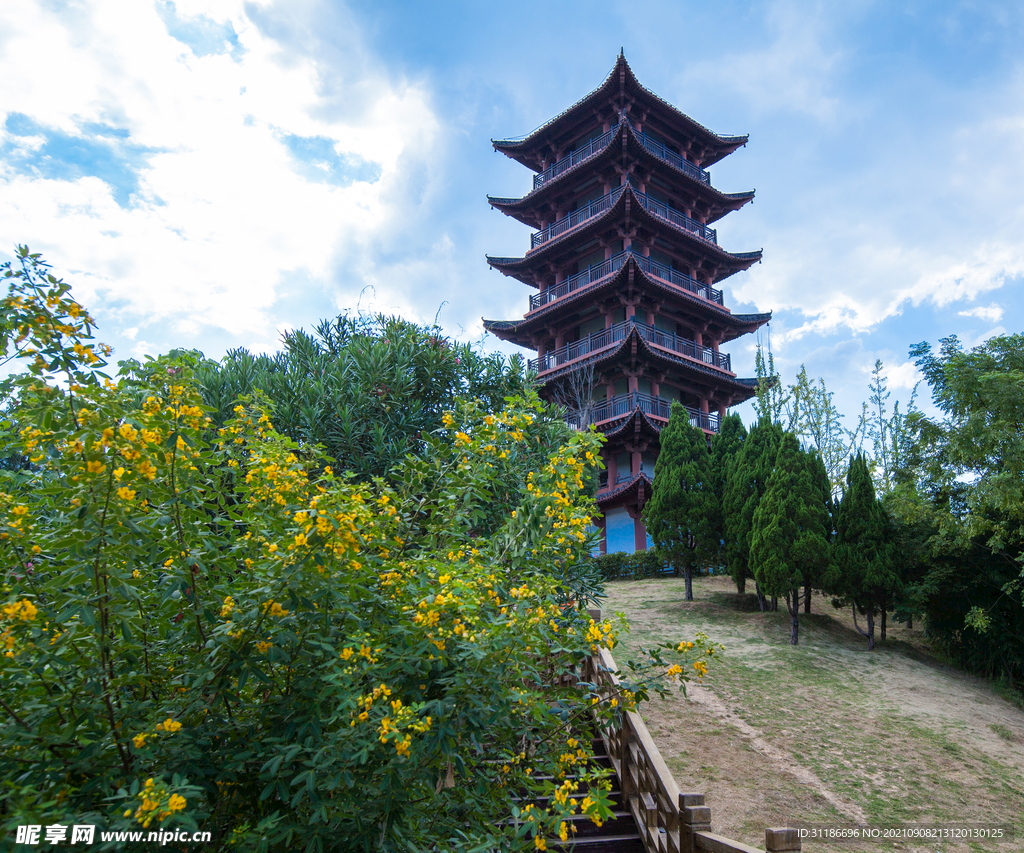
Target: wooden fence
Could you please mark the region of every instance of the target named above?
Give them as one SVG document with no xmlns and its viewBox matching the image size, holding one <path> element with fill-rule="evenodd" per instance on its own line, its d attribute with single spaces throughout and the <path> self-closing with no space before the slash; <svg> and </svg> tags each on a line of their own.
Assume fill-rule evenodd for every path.
<svg viewBox="0 0 1024 853">
<path fill-rule="evenodd" d="M 601 731 L 605 747 L 621 785 L 622 808 L 628 807 L 633 815 L 647 853 L 764 853 L 756 848 L 711 832 L 711 815 L 703 794 L 681 792 L 671 774 L 640 715 L 635 712 L 622 710 L 621 727 Z M 581 678 L 598 686 L 599 691 L 609 696 L 619 690 L 617 667 L 609 650 L 603 648 L 586 660 Z M 796 828 L 767 828 L 764 849 L 770 853 L 788 853 L 801 850 L 801 843 Z M 593 611 L 591 615 L 600 618 L 600 611 Z"/>
</svg>

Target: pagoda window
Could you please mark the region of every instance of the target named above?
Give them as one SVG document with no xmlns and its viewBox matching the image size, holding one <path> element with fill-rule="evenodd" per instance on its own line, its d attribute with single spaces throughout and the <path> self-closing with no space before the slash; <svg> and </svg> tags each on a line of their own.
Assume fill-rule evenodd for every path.
<svg viewBox="0 0 1024 853">
<path fill-rule="evenodd" d="M 661 383 L 659 387 L 659 397 L 663 400 L 671 402 L 681 402 L 681 394 L 680 389 L 672 386 Z"/>
<path fill-rule="evenodd" d="M 623 377 L 616 380 L 614 384 L 615 392 L 616 396 L 626 395 L 628 392 L 628 378 Z"/>
<path fill-rule="evenodd" d="M 631 475 L 631 455 L 628 451 L 616 455 L 615 461 L 616 469 L 616 477 L 617 481 L 628 479 Z"/>
<path fill-rule="evenodd" d="M 668 196 L 652 187 L 648 184 L 646 193 L 649 198 L 667 204 L 671 204 L 671 201 Z"/>
<path fill-rule="evenodd" d="M 653 248 L 650 251 L 650 256 L 651 260 L 666 267 L 673 268 L 674 261 L 672 257 L 665 253 Z"/>
<path fill-rule="evenodd" d="M 651 395 L 652 391 L 651 379 L 644 377 L 639 377 L 637 381 L 637 389 L 640 394 Z"/>
<path fill-rule="evenodd" d="M 603 248 L 592 252 L 580 258 L 577 263 L 575 273 L 584 272 L 588 267 L 601 264 L 605 259 L 605 252 Z"/>
<path fill-rule="evenodd" d="M 634 522 L 625 507 L 618 507 L 607 510 L 605 514 L 606 548 L 606 553 L 614 553 L 619 552 L 634 553 L 636 547 L 635 542 L 635 527 Z"/>
<path fill-rule="evenodd" d="M 577 340 L 581 339 L 591 334 L 597 334 L 604 331 L 605 324 L 603 315 L 599 315 L 581 324 L 577 329 Z"/>
<path fill-rule="evenodd" d="M 651 451 L 644 451 L 641 456 L 641 471 L 653 480 L 654 475 L 654 471 L 657 454 Z"/>
<path fill-rule="evenodd" d="M 659 330 L 671 334 L 675 334 L 677 325 L 673 319 L 657 313 L 654 318 L 654 327 Z"/>
<path fill-rule="evenodd" d="M 625 322 L 626 316 L 626 310 L 624 306 L 612 310 L 612 320 L 613 324 Z"/>
</svg>

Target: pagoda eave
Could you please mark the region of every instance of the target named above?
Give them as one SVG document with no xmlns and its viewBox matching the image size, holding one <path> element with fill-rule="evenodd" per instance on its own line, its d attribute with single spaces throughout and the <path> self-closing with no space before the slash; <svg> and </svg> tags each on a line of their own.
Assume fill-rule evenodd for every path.
<svg viewBox="0 0 1024 853">
<path fill-rule="evenodd" d="M 658 113 L 666 123 L 680 129 L 702 149 L 701 166 L 711 165 L 746 144 L 748 135 L 719 135 L 694 120 L 640 84 L 621 52 L 615 65 L 601 85 L 534 131 L 520 139 L 492 140 L 493 148 L 532 169 L 540 171 L 543 165 L 543 150 L 552 140 L 570 134 L 575 127 L 593 118 L 595 113 L 612 106 L 629 114 L 643 113 L 645 107 Z"/>
</svg>

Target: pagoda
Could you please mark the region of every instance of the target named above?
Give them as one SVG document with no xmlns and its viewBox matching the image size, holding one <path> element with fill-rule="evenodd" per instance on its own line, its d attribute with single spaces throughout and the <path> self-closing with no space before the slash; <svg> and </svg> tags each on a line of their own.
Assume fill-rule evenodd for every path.
<svg viewBox="0 0 1024 853">
<path fill-rule="evenodd" d="M 714 435 L 727 409 L 754 396 L 756 379 L 737 378 L 722 345 L 769 322 L 771 313 L 733 314 L 725 304 L 720 282 L 761 260 L 761 251 L 734 253 L 721 249 L 713 223 L 752 200 L 755 192 L 724 193 L 713 187 L 707 168 L 747 143 L 747 136 L 718 136 L 639 84 L 622 54 L 601 86 L 523 139 L 491 141 L 495 149 L 534 171 L 532 190 L 522 198 L 487 198 L 493 207 L 534 229 L 525 257 L 487 257 L 490 266 L 534 289 L 522 320 L 484 320 L 485 328 L 500 338 L 536 351 L 529 365 L 538 372 L 543 397 L 565 405 L 578 428 L 593 426 L 607 437 L 602 453 L 605 466 L 598 495 L 602 553 L 646 549 L 648 541 L 640 511 L 650 495 L 661 433 L 674 401 L 684 405 L 692 424 Z"/>
</svg>

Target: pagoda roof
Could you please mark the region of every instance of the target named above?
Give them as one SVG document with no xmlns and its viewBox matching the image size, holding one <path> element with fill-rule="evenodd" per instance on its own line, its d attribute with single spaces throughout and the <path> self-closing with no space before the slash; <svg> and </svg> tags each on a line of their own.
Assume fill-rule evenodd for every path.
<svg viewBox="0 0 1024 853">
<path fill-rule="evenodd" d="M 753 199 L 755 195 L 755 190 L 732 193 L 724 193 L 709 184 L 697 179 L 693 174 L 659 157 L 645 147 L 629 123 L 623 122 L 604 148 L 567 169 L 520 198 L 486 197 L 491 206 L 533 227 L 539 227 L 540 223 L 532 213 L 535 208 L 550 202 L 552 196 L 564 191 L 582 173 L 598 168 L 621 158 L 623 150 L 622 143 L 625 135 L 625 151 L 653 170 L 662 169 L 670 170 L 674 177 L 683 179 L 687 187 L 712 208 L 711 222 L 716 221 L 728 213 L 738 209 Z"/>
<path fill-rule="evenodd" d="M 614 439 L 626 437 L 637 439 L 645 436 L 650 437 L 655 437 L 660 434 L 662 427 L 638 407 L 636 407 L 617 421 L 604 425 L 604 428 L 596 428 L 608 439 Z"/>
<path fill-rule="evenodd" d="M 604 510 L 614 503 L 622 502 L 620 498 L 636 493 L 637 502 L 645 501 L 650 496 L 653 485 L 652 479 L 645 473 L 641 471 L 626 482 L 616 486 L 608 492 L 596 494 L 596 500 L 600 509 Z"/>
<path fill-rule="evenodd" d="M 729 371 L 709 365 L 696 359 L 653 344 L 641 335 L 639 329 L 635 326 L 621 341 L 588 357 L 582 357 L 566 363 L 554 370 L 545 373 L 541 379 L 546 384 L 554 382 L 575 369 L 581 364 L 591 363 L 596 366 L 622 361 L 626 358 L 633 360 L 646 359 L 663 364 L 682 368 L 721 390 L 727 390 L 733 398 L 749 399 L 754 393 L 752 381 L 756 387 L 757 380 L 740 379 Z"/>
<path fill-rule="evenodd" d="M 747 269 L 762 258 L 763 250 L 735 253 L 729 252 L 714 243 L 683 228 L 677 227 L 653 215 L 640 203 L 631 187 L 627 186 L 615 203 L 599 214 L 547 241 L 521 257 L 502 257 L 486 256 L 488 265 L 530 286 L 538 287 L 536 268 L 545 266 L 553 255 L 565 247 L 581 242 L 596 232 L 601 232 L 628 214 L 655 230 L 670 234 L 701 257 L 711 259 L 722 273 L 715 276 L 714 283 Z"/>
<path fill-rule="evenodd" d="M 552 318 L 570 308 L 577 309 L 581 304 L 621 289 L 630 279 L 634 287 L 640 284 L 657 292 L 660 296 L 669 295 L 688 308 L 720 325 L 725 333 L 723 341 L 728 341 L 753 331 L 771 320 L 772 313 L 734 314 L 724 307 L 647 274 L 630 258 L 617 272 L 587 286 L 581 287 L 561 298 L 547 303 L 518 320 L 482 320 L 486 329 L 501 338 L 528 348 L 533 348 L 532 335 L 551 324 Z"/>
<path fill-rule="evenodd" d="M 494 148 L 530 168 L 540 171 L 542 165 L 540 149 L 552 138 L 570 131 L 582 122 L 592 118 L 596 109 L 605 104 L 615 104 L 619 111 L 625 110 L 627 102 L 636 99 L 652 110 L 656 110 L 666 122 L 677 128 L 683 135 L 699 143 L 704 149 L 703 166 L 717 162 L 747 142 L 748 135 L 719 135 L 699 123 L 639 83 L 621 51 L 615 65 L 601 85 L 534 131 L 519 139 L 491 140 Z"/>
</svg>

